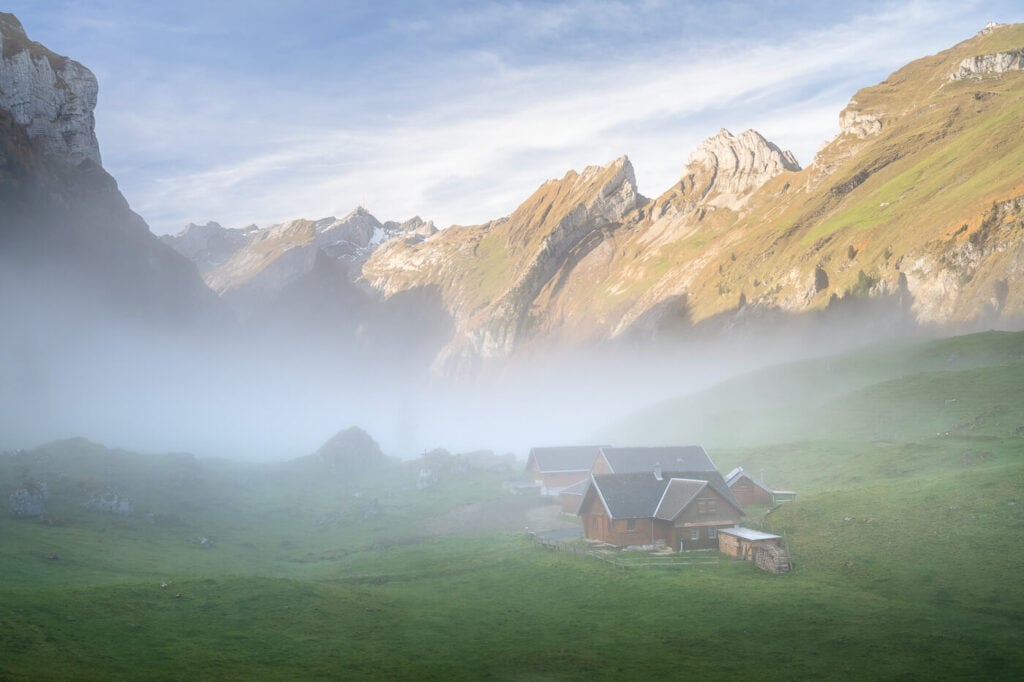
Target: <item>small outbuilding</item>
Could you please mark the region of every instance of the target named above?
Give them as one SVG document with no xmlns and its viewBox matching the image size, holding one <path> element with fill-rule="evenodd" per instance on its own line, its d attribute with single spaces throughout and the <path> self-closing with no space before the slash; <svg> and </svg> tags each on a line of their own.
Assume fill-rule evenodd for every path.
<svg viewBox="0 0 1024 682">
<path fill-rule="evenodd" d="M 746 472 L 742 467 L 737 467 L 726 475 L 725 480 L 727 485 L 739 503 L 745 507 L 754 505 L 767 507 L 776 505 L 784 501 L 790 501 L 796 498 L 796 493 L 791 491 L 774 490 L 762 481 L 757 480 Z"/>
<path fill-rule="evenodd" d="M 773 546 L 779 546 L 781 538 L 780 536 L 751 529 L 737 526 L 737 527 L 719 529 L 717 534 L 719 549 L 724 554 L 745 560 L 754 560 L 757 550 L 762 547 Z"/>
</svg>

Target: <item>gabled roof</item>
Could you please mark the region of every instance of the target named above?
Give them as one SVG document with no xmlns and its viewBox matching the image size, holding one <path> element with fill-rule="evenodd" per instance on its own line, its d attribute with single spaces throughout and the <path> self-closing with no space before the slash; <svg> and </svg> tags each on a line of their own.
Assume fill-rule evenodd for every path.
<svg viewBox="0 0 1024 682">
<path fill-rule="evenodd" d="M 755 485 L 772 495 L 775 491 L 773 489 L 753 478 L 750 474 L 746 473 L 742 467 L 735 467 L 725 478 L 725 483 L 730 489 L 740 478 L 745 477 Z"/>
<path fill-rule="evenodd" d="M 592 465 L 599 451 L 606 446 L 596 445 L 580 446 L 535 447 L 530 450 L 526 468 L 531 468 L 531 464 L 536 461 L 540 472 L 590 471 Z"/>
<path fill-rule="evenodd" d="M 627 518 L 652 518 L 670 479 L 657 479 L 650 471 L 626 474 L 595 474 L 591 477 L 596 492 L 601 498 L 611 518 L 620 519 Z"/>
<path fill-rule="evenodd" d="M 591 482 L 589 478 L 580 481 L 559 491 L 559 494 L 579 495 L 581 496 L 585 494 Z"/>
<path fill-rule="evenodd" d="M 653 515 L 661 520 L 672 521 L 708 486 L 707 482 L 693 479 L 671 478 Z"/>
<path fill-rule="evenodd" d="M 640 518 L 657 518 L 669 521 L 675 519 L 705 488 L 712 488 L 730 504 L 742 513 L 741 508 L 722 481 L 718 471 L 663 475 L 660 479 L 653 472 L 639 472 L 624 474 L 595 474 L 591 476 L 594 492 L 601 498 L 611 518 L 619 519 Z"/>
<path fill-rule="evenodd" d="M 660 466 L 663 471 L 718 471 L 702 446 L 693 445 L 691 446 L 644 447 L 602 447 L 600 450 L 613 473 L 649 472 Z"/>
<path fill-rule="evenodd" d="M 668 478 L 688 479 L 704 481 L 722 497 L 728 502 L 740 510 L 741 506 L 728 486 L 718 471 L 667 471 L 663 473 L 663 477 Z"/>
</svg>

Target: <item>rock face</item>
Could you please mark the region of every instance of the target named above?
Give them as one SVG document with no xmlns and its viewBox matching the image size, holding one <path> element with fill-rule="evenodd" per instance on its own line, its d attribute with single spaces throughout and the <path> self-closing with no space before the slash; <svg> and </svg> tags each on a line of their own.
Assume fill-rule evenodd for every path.
<svg viewBox="0 0 1024 682">
<path fill-rule="evenodd" d="M 238 230 L 224 228 L 220 224 L 211 221 L 203 225 L 189 223 L 178 235 L 164 235 L 159 239 L 196 264 L 201 273 L 206 273 L 224 265 L 234 254 L 251 243 L 258 233 L 258 228 L 251 226 Z"/>
<path fill-rule="evenodd" d="M 77 62 L 55 54 L 38 43 L 29 40 L 21 24 L 13 14 L 0 13 L 0 107 L 10 112 L 15 123 L 24 127 L 30 139 L 37 141 L 44 154 L 75 165 L 87 160 L 99 166 L 101 162 L 93 114 L 97 99 L 98 85 L 93 73 Z"/>
<path fill-rule="evenodd" d="M 12 492 L 9 497 L 9 504 L 12 515 L 18 518 L 25 518 L 42 516 L 45 512 L 45 504 L 48 498 L 48 489 L 46 484 L 42 482 L 32 482 Z"/>
<path fill-rule="evenodd" d="M 957 68 L 949 77 L 950 82 L 973 78 L 981 78 L 987 76 L 1001 74 L 1011 71 L 1020 71 L 1024 66 L 1024 48 L 1011 51 L 970 57 L 962 60 Z"/>
<path fill-rule="evenodd" d="M 852 99 L 848 106 L 840 114 L 839 123 L 842 134 L 851 135 L 860 139 L 864 139 L 877 134 L 882 131 L 882 123 L 880 117 L 875 114 L 863 112 L 857 109 L 857 103 Z"/>
<path fill-rule="evenodd" d="M 93 511 L 121 516 L 131 516 L 134 512 L 134 504 L 132 500 L 128 498 L 112 492 L 108 492 L 100 495 L 95 495 L 86 502 L 82 504 L 83 508 Z"/>
<path fill-rule="evenodd" d="M 733 136 L 728 130 L 722 129 L 718 134 L 706 140 L 690 155 L 681 183 L 694 205 L 704 204 L 738 210 L 743 204 L 746 195 L 762 186 L 765 182 L 785 171 L 799 171 L 800 167 L 792 153 L 788 151 L 783 151 L 753 130 L 746 130 L 738 136 Z"/>
<path fill-rule="evenodd" d="M 1024 232 L 1020 208 L 1019 150 L 1024 148 L 1024 128 L 1006 122 L 1019 120 L 1018 103 L 1024 88 L 1020 51 L 1006 46 L 1024 44 L 1024 26 L 995 26 L 945 52 L 908 64 L 879 85 L 858 91 L 840 116 L 841 133 L 822 148 L 811 167 L 802 170 L 793 157 L 752 130 L 735 136 L 723 130 L 692 152 L 679 184 L 649 202 L 638 195 L 626 161 L 546 183 L 510 216 L 476 227 L 452 227 L 418 245 L 390 242 L 363 266 L 363 278 L 387 297 L 415 287 L 436 286 L 456 324 L 456 335 L 439 356 L 434 368 L 448 374 L 481 359 L 506 357 L 532 348 L 696 332 L 696 327 L 730 330 L 829 310 L 850 299 L 870 303 L 889 329 L 911 324 L 959 330 L 983 326 L 1024 324 Z M 985 78 L 985 91 L 971 89 L 972 78 Z"/>
<path fill-rule="evenodd" d="M 239 230 L 227 229 L 214 222 L 203 225 L 190 224 L 178 235 L 162 237 L 163 241 L 196 264 L 208 285 L 230 303 L 243 318 L 249 317 L 266 304 L 278 299 L 287 288 L 315 271 L 322 258 L 328 258 L 340 264 L 350 283 L 357 279 L 362 264 L 383 242 L 400 237 L 411 243 L 419 243 L 438 231 L 434 224 L 417 217 L 402 223 L 391 221 L 382 223 L 361 206 L 340 219 L 333 216 L 313 221 L 298 219 L 264 228 L 250 226 Z"/>
<path fill-rule="evenodd" d="M 363 266 L 363 278 L 388 297 L 405 290 L 428 287 L 438 290 L 456 326 L 454 337 L 434 362 L 436 371 L 445 374 L 469 374 L 483 361 L 506 357 L 532 334 L 528 311 L 556 278 L 601 242 L 605 231 L 616 227 L 647 200 L 638 193 L 632 164 L 624 156 L 605 166 L 590 166 L 579 173 L 572 171 L 559 180 L 548 181 L 508 217 L 479 226 L 451 227 L 421 242 L 393 240 L 379 248 Z"/>
<path fill-rule="evenodd" d="M 95 77 L 85 67 L 28 39 L 20 23 L 10 14 L 0 14 L 0 200 L 4 218 L 0 226 L 0 305 L 27 305 L 36 311 L 54 305 L 160 323 L 205 319 L 213 313 L 217 301 L 202 283 L 193 265 L 153 236 L 143 220 L 131 210 L 114 181 L 102 168 L 92 119 L 97 89 Z M 47 303 L 26 300 L 36 296 L 48 296 Z"/>
</svg>

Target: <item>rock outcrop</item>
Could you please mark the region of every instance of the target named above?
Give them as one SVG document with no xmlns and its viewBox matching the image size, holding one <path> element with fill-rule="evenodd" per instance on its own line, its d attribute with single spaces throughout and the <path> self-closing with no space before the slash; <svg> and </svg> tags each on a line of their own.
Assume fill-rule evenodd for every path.
<svg viewBox="0 0 1024 682">
<path fill-rule="evenodd" d="M 1011 71 L 1019 71 L 1024 69 L 1024 48 L 1016 50 L 992 54 L 980 55 L 966 58 L 961 61 L 958 67 L 949 77 L 949 81 L 955 81 L 1001 74 Z"/>
<path fill-rule="evenodd" d="M 37 141 L 44 154 L 75 166 L 86 159 L 99 166 L 101 162 L 93 114 L 99 87 L 92 72 L 77 62 L 56 54 L 38 43 L 29 40 L 20 22 L 13 14 L 0 13 L 0 108 L 10 112 L 15 122 L 24 127 L 30 139 Z"/>
<path fill-rule="evenodd" d="M 41 517 L 45 512 L 45 505 L 49 496 L 47 484 L 43 482 L 31 482 L 9 494 L 9 504 L 12 515 L 18 518 Z"/>
<path fill-rule="evenodd" d="M 690 155 L 680 186 L 694 206 L 703 204 L 737 210 L 743 205 L 746 196 L 772 178 L 786 171 L 799 171 L 800 167 L 792 153 L 782 150 L 753 130 L 748 130 L 735 137 L 727 130 L 723 129 L 718 134 L 706 140 Z"/>
<path fill-rule="evenodd" d="M 852 99 L 848 106 L 841 112 L 839 122 L 841 133 L 845 135 L 851 135 L 861 140 L 880 133 L 882 129 L 882 121 L 879 115 L 858 110 L 856 101 Z"/>
<path fill-rule="evenodd" d="M 134 502 L 130 499 L 114 492 L 109 492 L 98 495 L 95 495 L 82 504 L 83 509 L 120 516 L 130 516 L 135 512 Z"/>
<path fill-rule="evenodd" d="M 5 306 L 6 292 L 20 306 L 30 298 L 46 295 L 46 305 L 65 305 L 72 309 L 125 316 L 136 320 L 162 323 L 205 320 L 215 313 L 216 300 L 198 277 L 195 266 L 154 237 L 143 220 L 131 210 L 112 177 L 102 169 L 94 128 L 93 110 L 97 93 L 96 79 L 87 68 L 28 39 L 19 21 L 11 14 L 0 14 L 0 203 L 4 217 L 0 229 L 0 307 Z M 38 311 L 45 305 L 35 300 L 27 305 Z"/>
<path fill-rule="evenodd" d="M 170 246 L 194 263 L 201 273 L 206 273 L 224 265 L 239 251 L 252 242 L 259 230 L 253 225 L 240 230 L 224 228 L 218 223 L 211 221 L 203 225 L 190 223 L 176 235 L 162 235 L 160 240 Z"/>
</svg>

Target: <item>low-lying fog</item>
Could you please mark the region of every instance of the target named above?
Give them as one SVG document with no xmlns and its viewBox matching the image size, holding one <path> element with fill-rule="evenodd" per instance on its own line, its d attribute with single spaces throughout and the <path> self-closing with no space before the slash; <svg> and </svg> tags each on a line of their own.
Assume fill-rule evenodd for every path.
<svg viewBox="0 0 1024 682">
<path fill-rule="evenodd" d="M 146 452 L 187 451 L 200 456 L 254 459 L 286 459 L 311 453 L 338 430 L 356 424 L 373 435 L 388 454 L 407 459 L 437 446 L 456 451 L 487 449 L 524 455 L 531 445 L 588 442 L 607 434 L 610 425 L 638 410 L 760 366 L 833 352 L 865 343 L 887 332 L 851 313 L 837 323 L 799 324 L 703 341 L 693 339 L 609 345 L 601 349 L 565 351 L 492 366 L 475 379 L 455 381 L 431 375 L 424 363 L 399 352 L 349 349 L 320 342 L 301 334 L 253 338 L 233 329 L 156 327 L 91 309 L 85 302 L 70 303 L 57 295 L 30 297 L 0 296 L 3 330 L 0 340 L 0 449 L 30 448 L 54 439 L 82 436 L 103 444 Z"/>
</svg>

